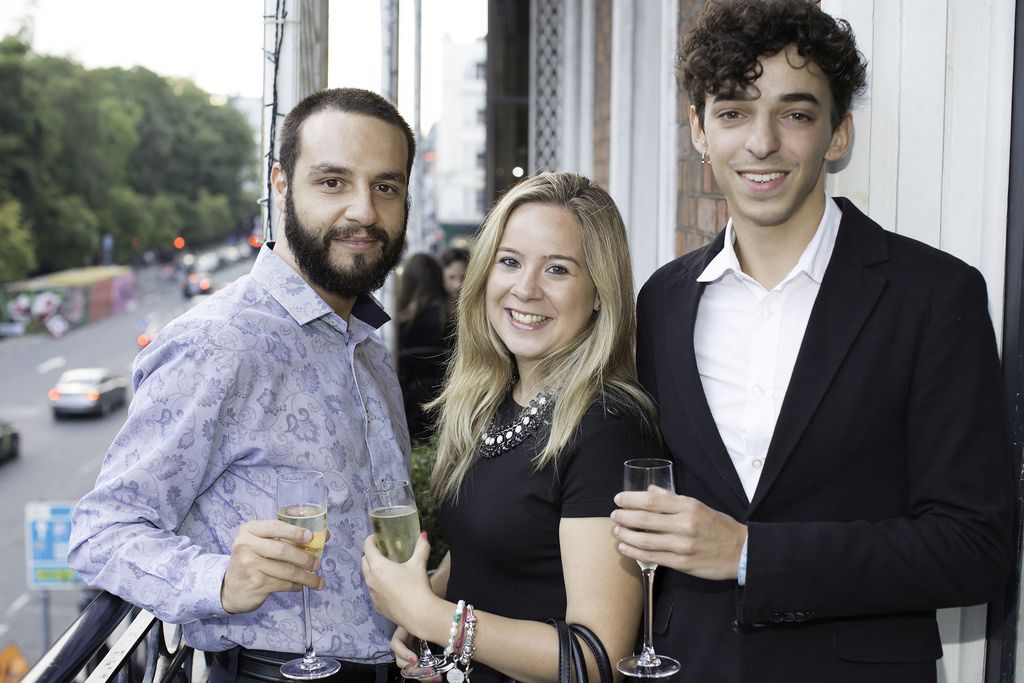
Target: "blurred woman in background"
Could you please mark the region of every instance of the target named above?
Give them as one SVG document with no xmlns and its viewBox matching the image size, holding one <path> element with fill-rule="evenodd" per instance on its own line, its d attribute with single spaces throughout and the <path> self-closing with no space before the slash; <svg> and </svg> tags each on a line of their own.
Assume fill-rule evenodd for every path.
<svg viewBox="0 0 1024 683">
<path fill-rule="evenodd" d="M 441 266 L 433 256 L 425 253 L 417 253 L 408 257 L 402 268 L 399 284 L 397 320 L 399 324 L 398 347 L 398 375 L 403 394 L 408 427 L 413 443 L 427 441 L 433 436 L 432 421 L 422 406 L 436 398 L 440 392 L 446 363 L 450 354 L 449 335 L 449 305 Z"/>
<path fill-rule="evenodd" d="M 449 300 L 454 308 L 461 290 L 469 262 L 470 255 L 468 250 L 460 247 L 453 247 L 445 250 L 440 257 L 444 279 L 444 286 Z"/>
</svg>

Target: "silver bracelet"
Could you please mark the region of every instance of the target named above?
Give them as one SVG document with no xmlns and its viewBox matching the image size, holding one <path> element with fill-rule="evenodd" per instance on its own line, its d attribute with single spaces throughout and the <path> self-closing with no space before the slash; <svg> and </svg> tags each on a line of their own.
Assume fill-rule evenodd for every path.
<svg viewBox="0 0 1024 683">
<path fill-rule="evenodd" d="M 467 675 L 470 670 L 471 659 L 474 653 L 474 641 L 477 618 L 474 612 L 472 605 L 466 605 L 466 611 L 464 633 L 461 655 L 458 663 Z"/>
</svg>

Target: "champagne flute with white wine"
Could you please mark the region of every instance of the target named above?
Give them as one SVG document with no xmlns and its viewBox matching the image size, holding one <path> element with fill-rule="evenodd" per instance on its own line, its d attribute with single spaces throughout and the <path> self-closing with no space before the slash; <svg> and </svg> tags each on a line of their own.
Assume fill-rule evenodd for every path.
<svg viewBox="0 0 1024 683">
<path fill-rule="evenodd" d="M 277 485 L 277 514 L 278 520 L 312 531 L 313 539 L 302 548 L 319 557 L 323 550 L 327 535 L 327 504 L 322 472 L 310 470 L 296 470 L 279 475 Z M 280 669 L 283 676 L 290 679 L 309 680 L 327 677 L 340 670 L 340 663 L 334 659 L 317 656 L 313 646 L 313 632 L 311 624 L 308 587 L 303 586 L 302 591 L 306 645 L 304 656 L 284 663 Z"/>
<path fill-rule="evenodd" d="M 403 563 L 411 559 L 420 530 L 420 525 L 416 503 L 411 484 L 404 480 L 382 482 L 370 491 L 370 519 L 376 543 L 382 554 L 392 561 Z M 419 644 L 419 662 L 407 665 L 401 671 L 403 678 L 419 680 L 434 678 L 438 673 L 435 667 L 444 662 L 432 653 L 426 641 L 421 640 Z"/>
<path fill-rule="evenodd" d="M 653 581 L 657 563 L 637 561 L 642 571 L 644 583 L 643 588 L 643 614 L 644 626 L 641 653 L 618 660 L 617 670 L 628 676 L 639 678 L 660 678 L 670 676 L 681 669 L 679 662 L 669 657 L 656 654 L 653 645 L 652 613 L 653 607 Z M 646 491 L 652 486 L 675 492 L 672 464 L 670 460 L 649 458 L 629 460 L 624 463 L 624 491 Z"/>
</svg>

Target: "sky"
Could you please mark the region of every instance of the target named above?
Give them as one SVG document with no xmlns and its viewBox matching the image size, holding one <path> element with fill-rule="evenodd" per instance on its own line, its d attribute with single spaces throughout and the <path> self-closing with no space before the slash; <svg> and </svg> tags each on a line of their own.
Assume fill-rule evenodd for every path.
<svg viewBox="0 0 1024 683">
<path fill-rule="evenodd" d="M 142 66 L 164 76 L 188 77 L 213 95 L 260 97 L 263 89 L 264 0 L 0 0 L 0 35 L 15 34 L 27 19 L 34 52 L 71 58 L 88 68 Z M 380 39 L 380 4 L 378 0 L 330 0 L 328 85 L 380 89 L 381 70 Z M 467 43 L 486 33 L 486 0 L 422 0 L 422 126 L 425 131 L 440 115 L 443 40 L 446 33 L 456 42 Z M 400 23 L 399 107 L 411 121 L 412 101 L 413 1 L 401 0 Z"/>
</svg>

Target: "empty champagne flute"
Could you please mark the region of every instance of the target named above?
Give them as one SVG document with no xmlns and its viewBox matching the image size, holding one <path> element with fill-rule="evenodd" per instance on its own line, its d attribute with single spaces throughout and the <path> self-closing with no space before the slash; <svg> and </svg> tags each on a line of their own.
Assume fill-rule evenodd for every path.
<svg viewBox="0 0 1024 683">
<path fill-rule="evenodd" d="M 653 639 L 652 615 L 653 607 L 653 583 L 655 571 L 658 565 L 654 563 L 637 561 L 643 573 L 643 643 L 640 653 L 619 660 L 617 664 L 618 671 L 628 676 L 639 678 L 660 678 L 669 676 L 679 671 L 681 667 L 679 662 L 669 657 L 656 654 L 652 643 Z M 651 485 L 673 492 L 675 490 L 673 477 L 672 462 L 664 459 L 635 459 L 624 462 L 624 491 L 647 491 Z"/>
<path fill-rule="evenodd" d="M 321 472 L 310 470 L 297 470 L 279 475 L 277 485 L 277 516 L 279 520 L 312 531 L 313 539 L 302 548 L 320 557 L 326 540 L 327 532 L 327 516 L 326 493 Z M 306 645 L 304 656 L 284 663 L 280 669 L 282 675 L 288 679 L 307 680 L 318 679 L 332 675 L 340 669 L 340 663 L 334 659 L 317 656 L 313 646 L 313 632 L 310 614 L 309 589 L 303 585 L 302 591 Z"/>
<path fill-rule="evenodd" d="M 370 519 L 376 543 L 382 554 L 392 561 L 403 563 L 412 557 L 420 530 L 420 525 L 416 503 L 411 484 L 404 480 L 383 482 L 370 491 Z M 401 671 L 403 678 L 420 680 L 432 678 L 438 675 L 436 667 L 444 661 L 432 653 L 426 641 L 419 640 L 419 661 L 415 664 L 408 664 Z"/>
</svg>

